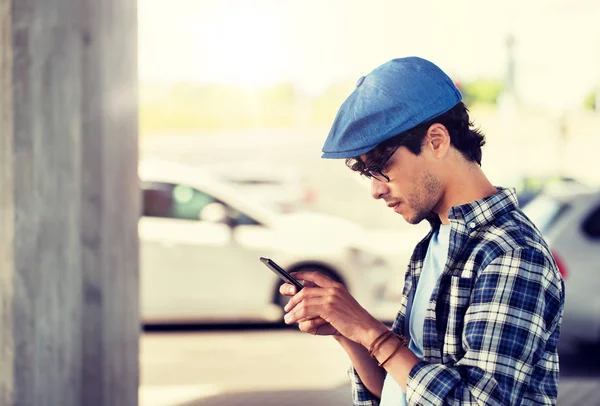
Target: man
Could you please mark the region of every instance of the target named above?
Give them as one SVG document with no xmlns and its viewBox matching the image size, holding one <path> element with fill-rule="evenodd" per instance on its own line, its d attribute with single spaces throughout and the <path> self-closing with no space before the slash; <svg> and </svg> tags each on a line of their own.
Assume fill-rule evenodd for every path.
<svg viewBox="0 0 600 406">
<path fill-rule="evenodd" d="M 286 308 L 286 324 L 298 323 L 301 331 L 334 337 L 348 354 L 353 365 L 350 372 L 355 405 L 422 405 L 427 404 L 510 405 L 555 404 L 557 399 L 558 375 L 557 345 L 564 301 L 564 284 L 548 247 L 537 229 L 518 207 L 514 191 L 493 186 L 480 169 L 483 135 L 472 127 L 460 93 L 450 78 L 433 63 L 417 57 L 390 60 L 359 80 L 356 88 L 340 108 L 323 148 L 323 158 L 344 158 L 348 166 L 371 179 L 371 193 L 410 223 L 416 224 L 425 219 L 431 223 L 431 231 L 415 248 L 406 275 L 401 307 L 391 331 L 359 305 L 341 285 L 317 273 L 298 272 L 294 276 L 305 281 L 305 288 L 298 293 L 288 284 L 281 285 L 280 293 L 292 297 Z"/>
</svg>

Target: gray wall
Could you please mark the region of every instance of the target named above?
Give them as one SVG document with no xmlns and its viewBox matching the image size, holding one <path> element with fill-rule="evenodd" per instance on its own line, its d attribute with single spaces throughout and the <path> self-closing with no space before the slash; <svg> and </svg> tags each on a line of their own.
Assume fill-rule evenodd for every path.
<svg viewBox="0 0 600 406">
<path fill-rule="evenodd" d="M 137 223 L 140 202 L 137 174 L 137 17 L 136 0 L 0 0 L 0 405 L 78 405 L 137 405 L 139 336 L 138 283 L 139 274 Z"/>
</svg>

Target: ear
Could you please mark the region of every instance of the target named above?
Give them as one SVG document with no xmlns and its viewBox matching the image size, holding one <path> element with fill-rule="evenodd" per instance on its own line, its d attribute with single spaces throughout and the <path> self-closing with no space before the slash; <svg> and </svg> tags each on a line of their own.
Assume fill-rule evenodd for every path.
<svg viewBox="0 0 600 406">
<path fill-rule="evenodd" d="M 434 123 L 428 128 L 425 139 L 425 143 L 424 147 L 428 149 L 432 154 L 436 158 L 441 158 L 445 157 L 449 150 L 451 145 L 450 139 L 450 135 L 447 129 L 444 125 L 438 123 Z"/>
</svg>

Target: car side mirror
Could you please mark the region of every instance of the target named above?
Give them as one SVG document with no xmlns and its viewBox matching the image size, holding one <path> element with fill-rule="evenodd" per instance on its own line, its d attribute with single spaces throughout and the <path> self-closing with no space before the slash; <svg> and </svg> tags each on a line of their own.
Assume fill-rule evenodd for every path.
<svg viewBox="0 0 600 406">
<path fill-rule="evenodd" d="M 228 214 L 227 209 L 222 203 L 214 202 L 207 205 L 200 211 L 199 218 L 200 220 L 205 221 L 216 223 L 223 223 L 227 222 L 228 218 Z"/>
</svg>

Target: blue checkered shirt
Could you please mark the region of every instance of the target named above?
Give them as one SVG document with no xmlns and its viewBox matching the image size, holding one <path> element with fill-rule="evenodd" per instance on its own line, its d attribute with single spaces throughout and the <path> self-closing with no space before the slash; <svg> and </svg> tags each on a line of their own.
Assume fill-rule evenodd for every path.
<svg viewBox="0 0 600 406">
<path fill-rule="evenodd" d="M 452 208 L 449 213 L 451 229 L 448 257 L 444 270 L 434 289 L 426 314 L 423 335 L 424 358 L 412 369 L 407 380 L 406 400 L 408 405 L 556 405 L 559 374 L 559 361 L 557 349 L 564 302 L 564 284 L 548 246 L 537 229 L 518 207 L 514 190 L 498 188 L 498 193 L 478 201 Z M 393 330 L 408 337 L 407 304 L 415 292 L 432 232 L 415 247 L 406 275 L 403 296 Z M 378 405 L 380 400 L 369 392 L 354 369 L 350 368 L 354 405 Z M 439 226 L 439 217 L 431 216 L 432 231 Z"/>
</svg>

